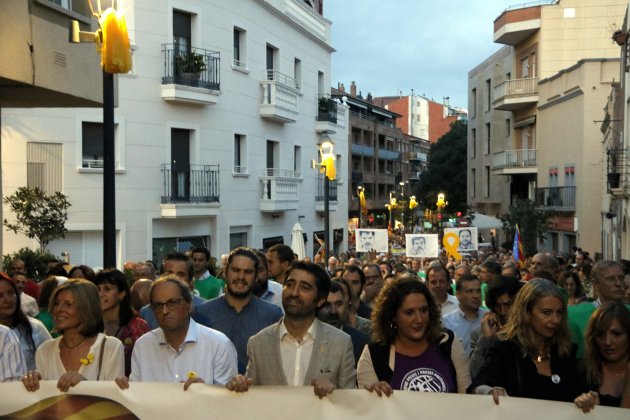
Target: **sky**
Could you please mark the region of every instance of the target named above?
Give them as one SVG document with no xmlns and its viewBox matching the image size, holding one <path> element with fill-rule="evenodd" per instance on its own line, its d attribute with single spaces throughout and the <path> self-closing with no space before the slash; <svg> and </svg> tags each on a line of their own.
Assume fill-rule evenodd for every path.
<svg viewBox="0 0 630 420">
<path fill-rule="evenodd" d="M 503 46 L 493 42 L 493 22 L 508 6 L 522 4 L 526 0 L 325 0 L 324 5 L 324 16 L 332 22 L 332 44 L 336 51 L 332 56 L 332 86 L 337 87 L 338 83 L 344 83 L 347 92 L 353 79 L 364 98 L 369 91 L 374 96 L 409 95 L 413 89 L 414 93 L 442 103 L 443 97 L 449 97 L 451 106 L 467 108 L 467 92 L 468 72 Z"/>
</svg>

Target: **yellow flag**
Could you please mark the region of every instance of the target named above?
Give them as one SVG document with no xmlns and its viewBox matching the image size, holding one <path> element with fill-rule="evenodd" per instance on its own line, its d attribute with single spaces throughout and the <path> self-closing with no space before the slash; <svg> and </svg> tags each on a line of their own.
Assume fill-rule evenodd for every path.
<svg viewBox="0 0 630 420">
<path fill-rule="evenodd" d="M 105 72 L 112 73 L 128 73 L 131 69 L 131 51 L 126 22 L 123 11 L 114 9 L 110 7 L 104 11 L 99 20 L 102 34 L 101 57 L 101 64 Z"/>
<path fill-rule="evenodd" d="M 368 213 L 367 205 L 366 202 L 365 195 L 363 190 L 360 190 L 359 195 L 360 205 L 361 213 L 365 215 L 369 214 Z"/>
<path fill-rule="evenodd" d="M 321 164 L 322 165 L 320 171 L 325 174 L 328 179 L 332 180 L 336 179 L 336 172 L 334 160 L 336 159 L 332 156 L 327 156 L 329 157 L 324 158 Z"/>
</svg>

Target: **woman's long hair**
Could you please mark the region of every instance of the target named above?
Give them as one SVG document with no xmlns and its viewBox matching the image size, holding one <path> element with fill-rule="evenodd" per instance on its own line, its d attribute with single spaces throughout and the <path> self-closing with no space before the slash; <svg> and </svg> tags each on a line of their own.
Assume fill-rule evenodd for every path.
<svg viewBox="0 0 630 420">
<path fill-rule="evenodd" d="M 615 319 L 618 321 L 628 340 L 630 340 L 630 312 L 621 302 L 607 302 L 598 307 L 591 317 L 588 323 L 585 334 L 585 359 L 587 379 L 588 383 L 597 387 L 602 383 L 603 377 L 603 365 L 605 359 L 596 341 L 597 337 L 605 334 L 612 324 Z"/>
<path fill-rule="evenodd" d="M 119 326 L 126 326 L 134 316 L 131 303 L 131 295 L 129 286 L 126 277 L 120 270 L 114 268 L 101 270 L 97 273 L 94 279 L 94 283 L 98 286 L 102 284 L 108 284 L 116 287 L 119 292 L 124 292 L 124 296 L 119 303 Z"/>
<path fill-rule="evenodd" d="M 398 310 L 402 305 L 405 298 L 409 295 L 415 293 L 422 294 L 426 299 L 429 309 L 429 321 L 425 335 L 429 343 L 438 343 L 441 335 L 441 324 L 440 311 L 431 294 L 427 287 L 417 279 L 411 279 L 403 277 L 394 280 L 390 283 L 385 285 L 376 300 L 376 304 L 372 313 L 372 340 L 383 345 L 390 345 L 394 343 L 397 336 L 397 328 L 395 319 Z"/>
<path fill-rule="evenodd" d="M 557 346 L 558 354 L 562 357 L 566 357 L 570 355 L 572 346 L 570 334 L 567 323 L 567 305 L 563 294 L 560 288 L 552 282 L 545 279 L 537 278 L 531 280 L 521 288 L 516 297 L 509 313 L 506 324 L 497 335 L 499 339 L 504 341 L 514 339 L 518 342 L 524 355 L 528 355 L 533 356 L 538 354 L 538 350 L 536 346 L 536 334 L 532 328 L 530 319 L 533 308 L 540 299 L 549 296 L 557 297 L 563 306 L 563 315 L 559 327 L 554 336 L 550 339 L 548 344 Z"/>
<path fill-rule="evenodd" d="M 104 331 L 104 326 L 100 304 L 100 299 L 98 289 L 92 282 L 84 279 L 70 279 L 54 289 L 49 302 L 49 312 L 54 315 L 54 310 L 57 297 L 60 293 L 66 290 L 71 291 L 74 297 L 76 310 L 78 313 L 80 321 L 79 333 L 85 337 L 92 337 Z M 62 330 L 57 332 L 63 333 Z"/>
<path fill-rule="evenodd" d="M 4 281 L 10 285 L 14 292 L 16 297 L 16 308 L 11 318 L 10 324 L 5 326 L 18 331 L 22 337 L 25 337 L 29 346 L 34 353 L 36 349 L 32 334 L 32 326 L 27 316 L 23 312 L 21 308 L 21 301 L 19 292 L 15 283 L 4 276 L 0 276 L 0 281 Z"/>
</svg>

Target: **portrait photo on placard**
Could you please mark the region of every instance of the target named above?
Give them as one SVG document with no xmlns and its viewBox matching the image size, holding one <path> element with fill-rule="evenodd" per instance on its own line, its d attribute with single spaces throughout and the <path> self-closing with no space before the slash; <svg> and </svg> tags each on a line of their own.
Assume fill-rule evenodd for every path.
<svg viewBox="0 0 630 420">
<path fill-rule="evenodd" d="M 438 234 L 406 234 L 406 257 L 427 257 L 434 258 L 438 257 L 439 250 L 438 239 Z"/>
<path fill-rule="evenodd" d="M 368 252 L 372 251 L 381 252 L 388 252 L 388 243 L 387 230 L 383 229 L 356 229 L 356 252 Z"/>
<path fill-rule="evenodd" d="M 458 236 L 459 242 L 457 251 L 472 251 L 478 249 L 477 232 L 477 227 L 465 227 L 463 228 L 444 228 L 444 234 L 451 232 Z"/>
</svg>

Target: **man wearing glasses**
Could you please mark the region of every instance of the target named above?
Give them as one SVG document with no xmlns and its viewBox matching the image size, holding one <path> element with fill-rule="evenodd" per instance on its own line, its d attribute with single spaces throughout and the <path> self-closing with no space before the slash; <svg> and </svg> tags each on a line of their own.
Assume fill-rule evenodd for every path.
<svg viewBox="0 0 630 420">
<path fill-rule="evenodd" d="M 166 275 L 155 282 L 150 292 L 151 306 L 160 327 L 149 332 L 136 341 L 132 357 L 132 370 L 129 380 L 125 377 L 115 380 L 122 390 L 129 387 L 129 381 L 160 382 L 177 382 L 184 383 L 184 391 L 193 383 L 202 383 L 223 385 L 237 373 L 237 355 L 234 346 L 223 333 L 198 324 L 191 318 L 192 306 L 192 294 L 188 286 L 173 275 Z"/>
</svg>

